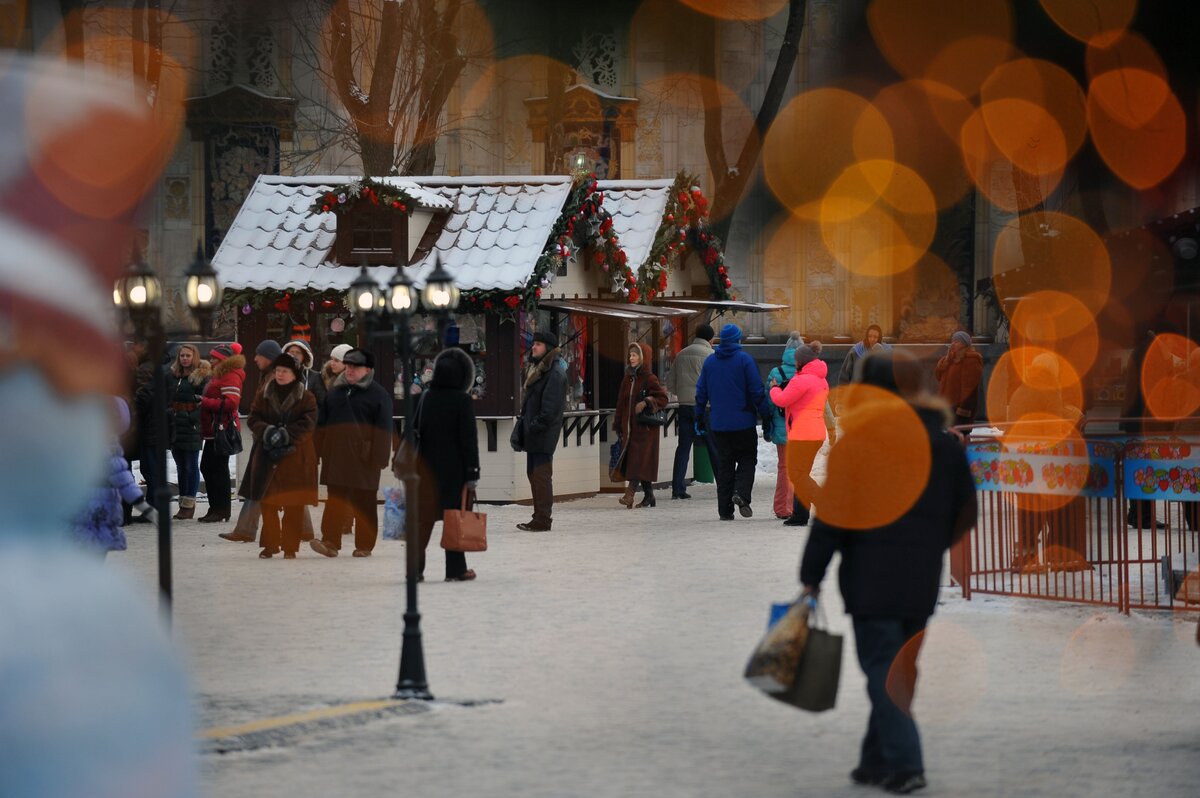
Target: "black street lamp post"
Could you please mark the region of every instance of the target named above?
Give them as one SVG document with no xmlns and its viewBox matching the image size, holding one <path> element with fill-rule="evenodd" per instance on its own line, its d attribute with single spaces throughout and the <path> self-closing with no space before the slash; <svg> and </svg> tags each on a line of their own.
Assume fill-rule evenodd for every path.
<svg viewBox="0 0 1200 798">
<path fill-rule="evenodd" d="M 166 477 L 166 454 L 169 442 L 166 412 L 167 374 L 163 359 L 168 337 L 194 337 L 192 330 L 168 330 L 164 328 L 162 316 L 162 289 L 159 281 L 135 247 L 127 272 L 115 282 L 113 297 L 115 304 L 127 311 L 138 338 L 146 341 L 149 357 L 154 369 L 152 380 L 152 411 L 155 438 L 153 463 L 149 464 L 155 485 L 154 495 L 150 498 L 158 517 L 157 539 L 160 598 L 165 616 L 170 619 L 173 589 L 172 570 L 170 493 Z M 205 260 L 202 248 L 198 243 L 195 259 L 188 270 L 185 291 L 187 304 L 199 323 L 201 335 L 207 335 L 213 313 L 220 305 L 222 290 L 211 264 Z"/>
<path fill-rule="evenodd" d="M 406 505 L 405 530 L 406 564 L 406 605 L 399 674 L 394 698 L 432 700 L 426 676 L 418 601 L 419 560 L 421 543 L 418 520 L 418 501 L 419 479 L 416 467 L 416 440 L 410 384 L 414 369 L 409 324 L 410 315 L 418 308 L 418 293 L 399 265 L 385 295 L 364 266 L 350 288 L 352 303 L 358 313 L 362 327 L 368 337 L 391 336 L 402 363 L 402 413 L 404 421 L 401 449 L 394 465 L 396 475 L 404 486 Z M 458 304 L 460 294 L 450 275 L 445 272 L 435 254 L 435 268 L 420 295 L 425 309 L 434 312 L 440 326 Z"/>
</svg>

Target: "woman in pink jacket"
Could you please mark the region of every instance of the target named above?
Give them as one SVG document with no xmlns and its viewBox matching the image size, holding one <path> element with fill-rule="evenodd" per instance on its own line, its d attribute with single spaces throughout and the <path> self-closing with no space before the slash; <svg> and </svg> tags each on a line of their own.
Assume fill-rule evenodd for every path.
<svg viewBox="0 0 1200 798">
<path fill-rule="evenodd" d="M 800 523 L 807 523 L 810 506 L 816 498 L 818 486 L 811 476 L 813 462 L 826 438 L 826 427 L 824 413 L 829 390 L 826 365 L 808 345 L 796 348 L 796 375 L 789 380 L 785 386 L 771 386 L 770 400 L 784 412 L 787 429 L 786 467 L 801 513 Z"/>
</svg>

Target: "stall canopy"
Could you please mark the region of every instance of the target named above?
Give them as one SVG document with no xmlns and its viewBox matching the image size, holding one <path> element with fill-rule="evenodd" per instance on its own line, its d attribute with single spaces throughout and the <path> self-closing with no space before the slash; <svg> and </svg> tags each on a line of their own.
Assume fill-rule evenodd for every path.
<svg viewBox="0 0 1200 798">
<path fill-rule="evenodd" d="M 642 305 L 619 302 L 609 302 L 601 300 L 577 299 L 547 299 L 539 302 L 539 308 L 547 310 L 555 310 L 593 316 L 631 321 L 661 320 L 692 315 L 700 311 L 686 308 Z"/>
<path fill-rule="evenodd" d="M 693 312 L 700 312 L 706 310 L 714 310 L 718 316 L 728 312 L 739 313 L 755 313 L 783 311 L 789 309 L 788 305 L 749 302 L 733 300 L 709 300 L 680 297 L 663 297 L 655 300 L 657 306 L 689 309 Z"/>
</svg>

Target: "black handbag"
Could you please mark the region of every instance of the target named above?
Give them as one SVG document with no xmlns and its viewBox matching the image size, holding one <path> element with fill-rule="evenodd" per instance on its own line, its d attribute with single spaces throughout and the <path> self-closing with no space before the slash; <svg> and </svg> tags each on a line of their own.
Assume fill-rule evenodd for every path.
<svg viewBox="0 0 1200 798">
<path fill-rule="evenodd" d="M 638 423 L 648 426 L 655 427 L 662 427 L 667 425 L 667 418 L 665 408 L 661 408 L 653 411 L 645 409 L 635 417 Z M 651 406 L 647 396 L 647 392 L 643 390 L 641 396 L 641 400 L 647 402 L 647 407 Z"/>
<path fill-rule="evenodd" d="M 238 454 L 243 451 L 243 443 L 240 431 L 237 425 L 234 414 L 230 412 L 229 414 L 220 413 L 214 423 L 213 438 L 215 451 L 218 456 L 225 457 Z"/>
</svg>

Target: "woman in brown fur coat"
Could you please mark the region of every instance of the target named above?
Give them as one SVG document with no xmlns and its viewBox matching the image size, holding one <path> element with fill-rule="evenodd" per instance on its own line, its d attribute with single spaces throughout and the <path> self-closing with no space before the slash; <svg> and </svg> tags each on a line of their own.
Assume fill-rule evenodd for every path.
<svg viewBox="0 0 1200 798">
<path fill-rule="evenodd" d="M 663 428 L 638 422 L 637 416 L 644 411 L 650 413 L 665 407 L 668 402 L 668 396 L 653 371 L 651 348 L 643 343 L 632 343 L 628 348 L 628 364 L 619 391 L 614 419 L 614 428 L 622 443 L 621 470 L 628 483 L 625 493 L 619 502 L 632 509 L 636 490 L 639 483 L 645 494 L 638 507 L 654 507 L 656 503 L 652 484 L 657 481 L 659 468 L 659 447 Z"/>
<path fill-rule="evenodd" d="M 255 398 L 248 421 L 254 440 L 240 494 L 244 498 L 261 501 L 263 510 L 262 549 L 259 556 L 266 559 L 283 550 L 285 559 L 294 559 L 299 547 L 305 505 L 317 505 L 317 458 L 313 442 L 313 434 L 317 421 L 317 403 L 314 394 L 304 387 L 301 368 L 289 355 L 280 355 L 272 364 L 273 379 Z M 279 515 L 281 510 L 283 514 L 282 527 Z"/>
</svg>

